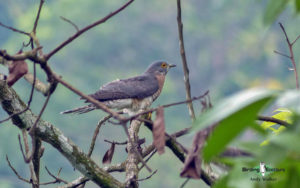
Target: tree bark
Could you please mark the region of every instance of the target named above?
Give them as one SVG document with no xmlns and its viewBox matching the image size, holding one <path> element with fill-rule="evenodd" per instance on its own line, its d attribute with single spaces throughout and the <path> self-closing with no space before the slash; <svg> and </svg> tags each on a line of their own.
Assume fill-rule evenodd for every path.
<svg viewBox="0 0 300 188">
<path fill-rule="evenodd" d="M 55 148 L 78 170 L 84 175 L 100 186 L 106 188 L 117 187 L 115 188 L 124 187 L 124 185 L 102 169 L 92 160 L 76 145 L 68 138 L 58 129 L 52 124 L 41 119 L 38 123 L 38 125 L 35 131 L 35 136 L 43 141 L 47 142 Z M 8 87 L 5 81 L 0 80 L 0 102 L 4 110 L 10 115 L 15 113 L 21 111 L 26 108 L 26 104 L 21 100 L 17 94 L 13 89 Z M 13 124 L 22 129 L 29 130 L 36 120 L 37 116 L 30 111 L 32 110 L 28 110 L 21 114 L 13 116 L 12 119 Z"/>
</svg>

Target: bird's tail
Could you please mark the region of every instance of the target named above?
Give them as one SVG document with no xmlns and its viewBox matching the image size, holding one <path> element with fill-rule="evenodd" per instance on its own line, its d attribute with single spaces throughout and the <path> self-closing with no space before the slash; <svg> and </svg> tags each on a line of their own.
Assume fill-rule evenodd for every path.
<svg viewBox="0 0 300 188">
<path fill-rule="evenodd" d="M 96 107 L 94 105 L 90 104 L 85 106 L 84 106 L 69 110 L 67 110 L 59 113 L 62 114 L 81 114 L 89 112 L 96 109 Z"/>
</svg>

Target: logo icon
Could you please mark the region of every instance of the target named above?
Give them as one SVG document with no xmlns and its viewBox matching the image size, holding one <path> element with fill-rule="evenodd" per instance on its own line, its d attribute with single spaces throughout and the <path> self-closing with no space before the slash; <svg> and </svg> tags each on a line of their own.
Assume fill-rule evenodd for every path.
<svg viewBox="0 0 300 188">
<path fill-rule="evenodd" d="M 266 167 L 264 162 L 260 162 L 260 172 L 263 177 L 265 176 L 266 171 Z"/>
</svg>

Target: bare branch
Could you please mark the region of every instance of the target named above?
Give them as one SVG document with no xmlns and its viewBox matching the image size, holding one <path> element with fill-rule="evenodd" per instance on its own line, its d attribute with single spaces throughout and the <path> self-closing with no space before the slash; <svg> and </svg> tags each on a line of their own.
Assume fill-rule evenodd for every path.
<svg viewBox="0 0 300 188">
<path fill-rule="evenodd" d="M 157 173 L 158 170 L 155 170 L 154 172 L 149 175 L 149 176 L 145 178 L 139 179 L 136 181 L 144 181 L 150 179 L 153 175 Z"/>
<path fill-rule="evenodd" d="M 178 102 L 162 105 L 160 107 L 167 108 L 173 106 L 179 105 L 191 102 L 195 100 L 198 100 L 206 96 L 207 94 L 208 96 L 209 91 L 206 91 L 204 94 L 197 97 L 194 97 L 188 100 Z M 145 110 L 141 112 L 131 116 L 124 120 L 125 121 L 136 119 L 138 117 L 145 114 L 156 111 L 159 107 L 156 108 L 152 108 L 147 110 Z"/>
<path fill-rule="evenodd" d="M 178 31 L 179 37 L 180 51 L 182 62 L 184 74 L 184 78 L 186 93 L 186 98 L 187 100 L 191 100 L 191 90 L 189 78 L 189 71 L 186 58 L 184 45 L 183 32 L 183 25 L 181 17 L 181 0 L 177 0 L 177 17 Z M 187 102 L 190 116 L 193 121 L 195 120 L 195 114 L 192 102 Z"/>
<path fill-rule="evenodd" d="M 89 179 L 85 177 L 80 177 L 67 184 L 63 186 L 59 186 L 56 188 L 73 188 L 77 187 L 82 184 L 88 181 L 89 181 Z"/>
<path fill-rule="evenodd" d="M 293 45 L 294 45 L 300 37 L 300 35 L 298 35 L 296 39 L 290 44 Z"/>
<path fill-rule="evenodd" d="M 37 125 L 38 125 L 38 121 L 39 121 L 41 117 L 44 112 L 44 111 L 46 108 L 48 104 L 51 94 L 49 94 L 46 99 L 40 112 L 36 120 L 33 125 L 29 131 L 29 133 L 31 136 L 34 135 L 34 131 Z"/>
<path fill-rule="evenodd" d="M 34 24 L 32 31 L 35 35 L 36 33 L 36 31 L 38 23 L 40 16 L 41 10 L 44 3 L 44 0 L 40 0 L 40 2 L 37 14 Z"/>
<path fill-rule="evenodd" d="M 186 179 L 182 184 L 180 187 L 180 188 L 184 188 L 184 187 L 188 182 L 190 179 L 191 178 L 186 178 Z"/>
<path fill-rule="evenodd" d="M 298 40 L 299 36 L 297 37 L 293 43 L 290 43 L 290 41 L 283 25 L 281 24 L 283 23 L 279 23 L 280 26 L 285 36 L 288 46 L 290 54 L 290 57 L 289 57 L 292 63 L 293 67 L 293 69 L 296 81 L 296 88 L 299 89 L 300 89 L 298 75 L 296 64 L 294 56 L 293 48 L 293 44 Z"/>
<path fill-rule="evenodd" d="M 46 96 L 48 92 L 47 92 L 49 88 L 50 87 L 38 79 L 34 77 L 35 76 L 29 73 L 28 72 L 25 76 L 24 74 L 24 79 L 31 84 L 35 86 L 34 87 L 37 91 L 41 92 L 44 96 Z M 35 84 L 33 83 L 34 81 L 35 79 Z"/>
<path fill-rule="evenodd" d="M 30 33 L 17 29 L 6 25 L 0 22 L 0 26 L 1 26 L 14 32 L 15 32 L 29 36 L 30 36 Z"/>
<path fill-rule="evenodd" d="M 112 12 L 103 18 L 87 26 L 80 30 L 72 36 L 70 37 L 54 49 L 51 52 L 46 55 L 46 59 L 48 60 L 52 56 L 64 47 L 80 36 L 82 34 L 96 26 L 105 22 L 112 17 L 120 12 L 133 2 L 135 0 L 130 0 L 118 9 Z"/>
<path fill-rule="evenodd" d="M 290 59 L 291 57 L 281 52 L 274 50 L 273 52 L 277 54 Z"/>
<path fill-rule="evenodd" d="M 99 131 L 102 125 L 113 116 L 109 115 L 103 118 L 103 119 L 99 121 L 97 126 L 94 132 L 94 133 L 91 144 L 90 143 L 90 148 L 88 154 L 89 158 L 91 156 L 95 145 L 95 142 L 99 133 Z"/>
<path fill-rule="evenodd" d="M 31 184 L 31 181 L 24 178 L 20 176 L 16 170 L 11 164 L 9 160 L 7 155 L 6 154 L 6 159 L 9 166 L 18 178 L 19 179 L 27 183 Z"/>
<path fill-rule="evenodd" d="M 84 175 L 89 178 L 98 185 L 104 187 L 122 187 L 121 183 L 101 168 L 90 158 L 77 146 L 58 129 L 51 124 L 40 119 L 35 131 L 35 136 L 46 142 L 50 144 L 55 148 L 77 169 Z M 8 87 L 6 83 L 0 80 L 0 102 L 4 110 L 9 113 L 14 113 L 15 110 L 20 110 L 24 109 L 26 105 L 24 104 L 13 89 Z M 28 129 L 32 126 L 36 119 L 36 116 L 30 111 L 26 111 L 26 112 L 17 116 L 13 117 L 13 123 L 21 129 Z"/>
<path fill-rule="evenodd" d="M 79 29 L 77 25 L 70 20 L 62 16 L 60 16 L 61 19 L 66 22 L 70 24 L 75 28 L 78 33 L 79 31 Z"/>
<path fill-rule="evenodd" d="M 59 173 L 60 175 L 61 168 L 59 169 L 58 174 L 57 176 L 53 175 L 45 165 L 45 168 L 48 174 L 53 178 L 54 178 L 54 181 L 46 183 L 42 183 L 39 185 L 45 185 L 49 184 L 62 183 L 60 182 L 67 184 L 68 182 L 60 178 L 59 177 Z"/>
<path fill-rule="evenodd" d="M 154 148 L 154 150 L 145 161 L 146 164 L 154 155 L 157 151 L 155 148 L 156 147 L 152 147 Z M 139 171 L 145 166 L 143 163 L 142 166 L 138 169 Z M 153 146 L 154 146 L 154 145 L 153 144 Z"/>
</svg>

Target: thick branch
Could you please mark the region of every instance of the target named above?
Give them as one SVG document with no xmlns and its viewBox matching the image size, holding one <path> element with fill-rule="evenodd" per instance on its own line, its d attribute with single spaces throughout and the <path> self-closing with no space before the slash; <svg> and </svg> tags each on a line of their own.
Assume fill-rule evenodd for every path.
<svg viewBox="0 0 300 188">
<path fill-rule="evenodd" d="M 62 155 L 66 157 L 72 165 L 84 175 L 86 176 L 98 185 L 102 187 L 124 187 L 121 183 L 106 172 L 102 169 L 92 160 L 83 153 L 81 149 L 77 146 L 58 129 L 48 122 L 41 120 L 35 130 L 36 137 L 50 144 L 59 151 Z M 8 87 L 4 80 L 0 80 L 0 101 L 2 106 L 5 111 L 9 114 L 15 113 L 22 110 L 26 107 L 25 103 L 21 100 L 13 89 Z M 30 129 L 37 117 L 29 110 L 19 115 L 13 116 L 12 119 L 13 123 L 21 129 Z"/>
<path fill-rule="evenodd" d="M 126 164 L 126 187 L 138 187 L 138 183 L 137 182 L 139 170 L 138 171 L 138 166 L 139 160 L 135 150 L 138 146 L 138 134 L 141 123 L 140 121 L 134 120 L 133 120 L 130 125 L 130 127 L 128 130 L 129 135 L 128 135 L 132 141 L 127 143 L 128 156 Z"/>
</svg>

